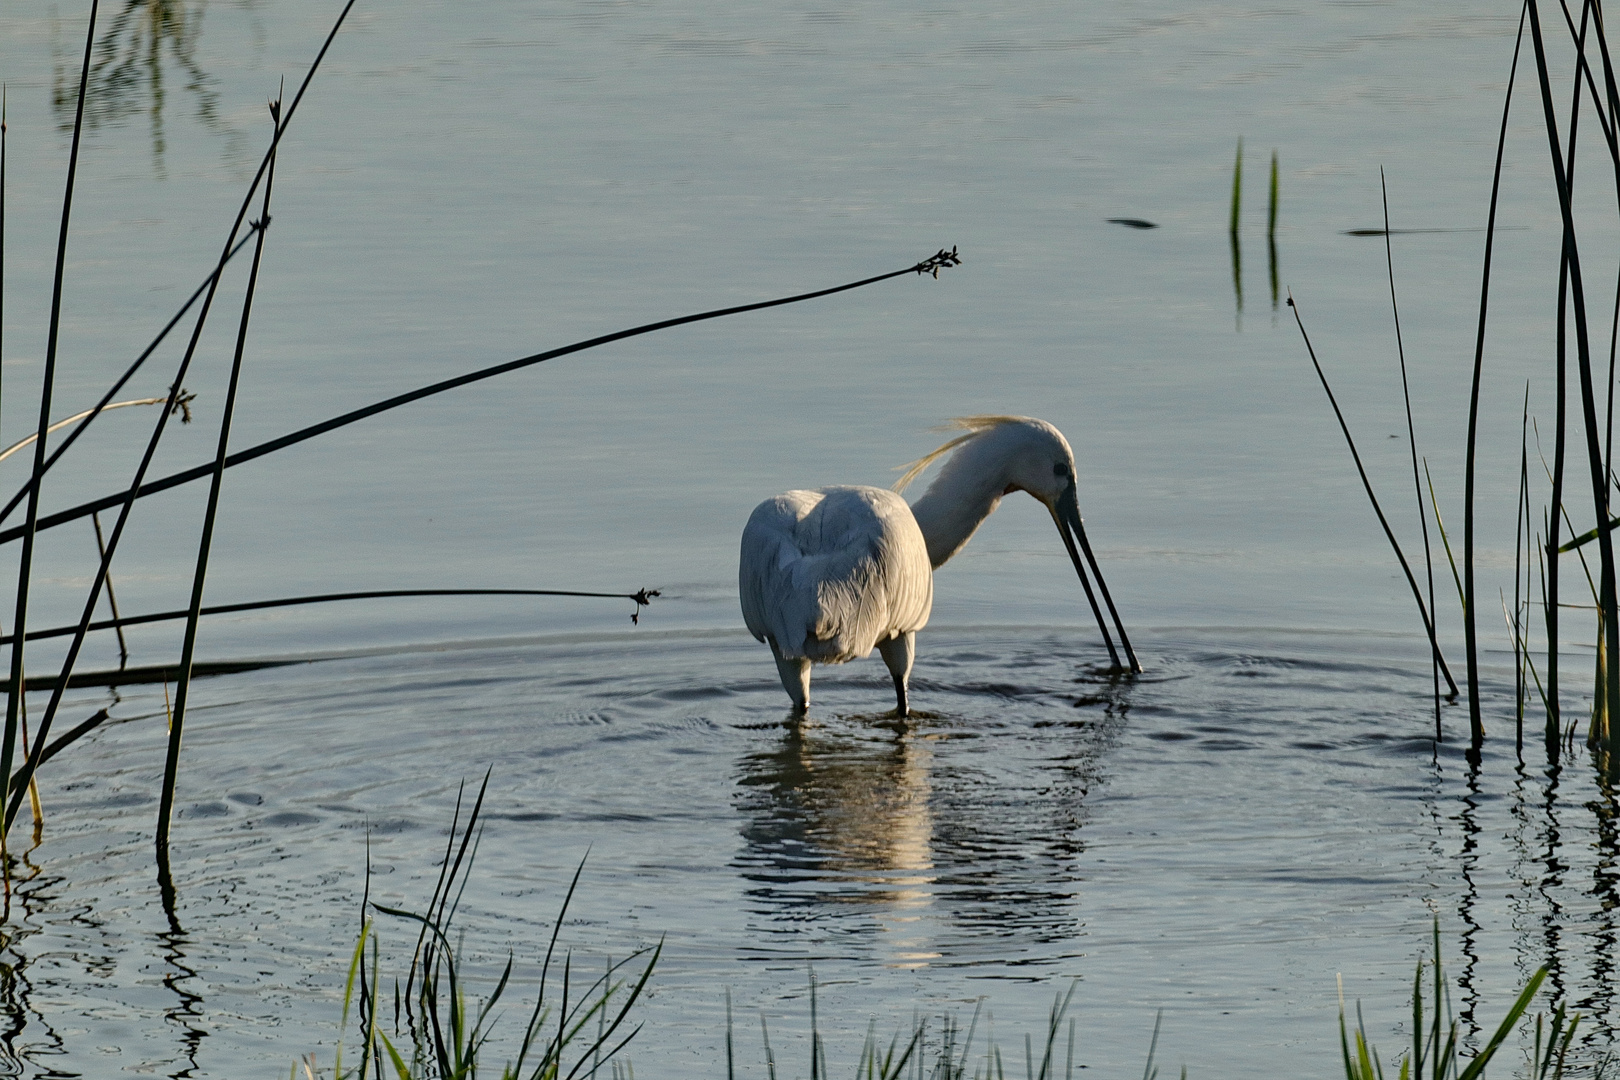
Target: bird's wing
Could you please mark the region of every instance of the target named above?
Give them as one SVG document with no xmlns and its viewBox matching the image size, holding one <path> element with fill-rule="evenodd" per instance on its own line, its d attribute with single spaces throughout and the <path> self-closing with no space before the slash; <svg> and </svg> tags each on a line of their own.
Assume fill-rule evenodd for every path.
<svg viewBox="0 0 1620 1080">
<path fill-rule="evenodd" d="M 790 492 L 759 505 L 744 532 L 739 582 L 745 621 L 757 639 L 773 638 L 785 656 L 803 656 L 823 662 L 836 663 L 868 655 L 877 642 L 924 626 L 931 608 L 932 575 L 923 539 L 907 504 L 893 493 L 874 488 L 831 488 L 816 492 Z"/>
</svg>

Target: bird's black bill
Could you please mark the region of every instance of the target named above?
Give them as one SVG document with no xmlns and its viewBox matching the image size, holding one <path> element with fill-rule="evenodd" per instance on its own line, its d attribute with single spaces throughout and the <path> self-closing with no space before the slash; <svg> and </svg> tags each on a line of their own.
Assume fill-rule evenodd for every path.
<svg viewBox="0 0 1620 1080">
<path fill-rule="evenodd" d="M 1072 482 L 1051 512 L 1084 589 L 1115 668 L 1135 672 L 1143 670 L 1135 654 L 1087 538 L 1079 512 L 1076 486 Z M 1128 670 L 1121 662 L 1086 571 L 1087 564 L 1090 568 L 1129 662 Z M 1080 560 L 1083 551 L 1085 563 Z"/>
</svg>

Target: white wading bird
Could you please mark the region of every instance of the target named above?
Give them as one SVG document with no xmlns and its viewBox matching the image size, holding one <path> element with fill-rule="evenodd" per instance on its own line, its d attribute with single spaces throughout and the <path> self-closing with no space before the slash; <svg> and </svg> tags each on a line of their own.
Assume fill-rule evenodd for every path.
<svg viewBox="0 0 1620 1080">
<path fill-rule="evenodd" d="M 769 643 L 796 714 L 807 712 L 811 663 L 844 663 L 878 649 L 893 677 L 899 716 L 909 714 L 907 684 L 915 653 L 915 633 L 927 623 L 932 604 L 932 572 L 958 552 L 1008 493 L 1024 490 L 1047 506 L 1063 538 L 1117 671 L 1123 669 L 1077 550 L 1077 539 L 1097 581 L 1129 660 L 1129 671 L 1141 670 L 1101 576 L 1079 515 L 1073 454 L 1064 436 L 1049 423 L 1028 417 L 978 416 L 954 419 L 951 426 L 967 431 L 912 464 L 892 491 L 859 485 L 786 492 L 758 505 L 742 534 L 739 587 L 745 623 L 756 639 Z M 949 452 L 950 456 L 924 495 L 910 507 L 898 494 L 933 462 Z"/>
</svg>

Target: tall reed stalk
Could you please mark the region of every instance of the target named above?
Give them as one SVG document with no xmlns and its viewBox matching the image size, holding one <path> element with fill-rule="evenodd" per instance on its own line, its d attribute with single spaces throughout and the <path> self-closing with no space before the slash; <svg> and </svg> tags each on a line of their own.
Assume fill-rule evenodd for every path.
<svg viewBox="0 0 1620 1080">
<path fill-rule="evenodd" d="M 1484 737 L 1479 678 L 1477 616 L 1474 563 L 1476 455 L 1479 411 L 1496 217 L 1500 193 L 1502 168 L 1517 64 L 1521 50 L 1526 7 L 1521 9 L 1521 20 L 1506 89 L 1488 212 L 1477 331 L 1471 385 L 1465 456 L 1463 584 L 1463 613 L 1471 742 L 1470 760 L 1477 763 Z M 1556 577 L 1554 573 L 1554 593 L 1556 597 Z"/>
<path fill-rule="evenodd" d="M 1277 150 L 1273 150 L 1271 158 L 1267 226 L 1268 263 L 1272 306 L 1274 313 L 1279 305 L 1279 272 L 1276 243 L 1276 229 L 1279 205 L 1279 167 Z"/>
<path fill-rule="evenodd" d="M 109 503 L 120 507 L 83 608 L 78 631 L 70 644 L 35 739 L 35 749 L 26 766 L 29 777 L 38 768 L 38 758 L 67 686 L 134 503 L 166 428 L 169 417 L 181 407 L 182 387 L 215 298 L 224 264 L 237 248 L 236 242 L 254 198 L 273 159 L 274 151 L 355 1 L 347 0 L 291 103 L 277 121 L 275 133 L 237 213 L 209 282 L 187 346 L 171 382 L 165 406 L 161 409 L 129 488 Z M 28 495 L 30 510 L 25 530 L 25 555 L 37 528 L 37 506 L 44 463 L 45 434 L 50 422 L 42 419 L 35 449 L 35 467 Z M 8 698 L 14 702 L 25 686 L 20 677 L 22 643 L 12 643 L 13 672 Z M 9 778 L 13 727 L 8 710 L 7 742 L 0 754 L 0 762 Z M 26 635 L 25 590 L 19 588 L 19 618 L 14 621 L 14 633 Z M 4 822 L 7 828 L 19 805 L 15 794 L 8 792 Z"/>
<path fill-rule="evenodd" d="M 1552 497 L 1554 507 L 1562 509 L 1567 420 L 1567 392 L 1569 266 L 1567 261 L 1560 257 L 1556 338 L 1556 389 L 1555 460 Z M 1547 613 L 1549 632 L 1548 722 L 1544 737 L 1549 760 L 1555 760 L 1559 752 L 1560 705 L 1557 690 L 1558 660 L 1556 636 L 1559 614 L 1556 605 L 1558 594 L 1558 547 L 1555 541 L 1559 515 L 1555 510 L 1548 552 L 1552 578 L 1549 592 L 1552 604 Z M 1584 62 L 1578 61 L 1571 98 L 1570 142 L 1565 174 L 1573 179 L 1583 71 L 1591 76 Z M 1584 39 L 1590 7 L 1583 5 L 1581 26 L 1578 31 L 1570 24 L 1571 35 L 1579 42 L 1578 57 L 1584 57 Z M 1568 25 L 1568 10 L 1561 4 Z M 1603 700 L 1600 692 L 1594 701 Z M 1593 102 L 1598 100 L 1594 87 Z"/>
<path fill-rule="evenodd" d="M 1598 524 L 1600 612 L 1602 623 L 1603 676 L 1599 695 L 1612 768 L 1620 764 L 1614 757 L 1614 725 L 1609 721 L 1620 714 L 1620 611 L 1616 607 L 1616 573 L 1612 538 L 1609 527 L 1609 486 L 1602 431 L 1597 419 L 1585 290 L 1572 202 L 1571 171 L 1567 169 L 1556 120 L 1537 0 L 1526 0 L 1549 148 L 1563 226 L 1563 262 L 1567 265 L 1576 337 L 1577 370 L 1580 378 L 1582 415 L 1585 429 L 1595 518 Z"/>
<path fill-rule="evenodd" d="M 1239 137 L 1234 165 L 1229 217 L 1229 236 L 1236 310 L 1240 320 L 1243 307 L 1243 298 L 1240 235 L 1239 231 L 1241 206 L 1243 158 L 1242 137 Z"/>
<path fill-rule="evenodd" d="M 1527 379 L 1521 418 L 1521 460 L 1518 495 L 1515 511 L 1514 605 L 1511 629 L 1515 661 L 1515 718 L 1516 752 L 1522 760 L 1525 707 L 1528 696 L 1525 675 L 1528 658 L 1527 623 L 1523 606 L 1529 599 L 1528 568 L 1523 566 L 1526 552 L 1532 542 L 1531 527 L 1528 458 L 1529 413 L 1528 408 L 1530 387 Z"/>
<path fill-rule="evenodd" d="M 106 580 L 106 586 L 109 608 L 112 615 L 112 621 L 118 642 L 120 658 L 120 670 L 127 666 L 129 655 L 124 629 L 124 622 L 119 612 L 110 571 Z M 92 516 L 92 520 L 97 542 L 98 556 L 102 559 L 106 559 L 106 545 L 98 513 Z"/>
<path fill-rule="evenodd" d="M 1432 551 L 1427 524 L 1428 516 L 1419 475 L 1414 423 L 1393 263 L 1387 183 L 1381 166 L 1380 179 L 1386 249 L 1386 264 L 1408 432 L 1408 442 L 1423 545 L 1429 612 L 1437 618 Z M 1431 663 L 1436 743 L 1442 740 L 1440 689 L 1440 669 L 1443 662 L 1437 643 L 1437 634 L 1431 634 Z M 1273 154 L 1273 204 L 1275 204 L 1275 182 L 1276 158 Z M 1455 683 L 1448 678 L 1452 696 L 1458 692 Z"/>
<path fill-rule="evenodd" d="M 39 478 L 42 474 L 58 350 L 66 254 L 78 158 L 83 128 L 86 93 L 99 0 L 91 0 L 61 213 L 39 410 L 38 437 L 35 447 L 33 477 L 19 565 L 13 625 L 14 633 L 25 634 L 39 499 Z M 0 743 L 0 794 L 9 802 L 10 792 L 2 786 L 10 781 L 23 693 L 24 647 L 19 641 L 11 649 L 11 687 L 8 693 L 5 727 Z M 0 825 L 0 845 L 4 839 L 8 821 Z M 42 736 L 35 745 L 44 744 Z"/>
<path fill-rule="evenodd" d="M 273 145 L 263 191 L 260 219 L 251 225 L 256 235 L 221 419 L 215 460 L 195 563 L 190 603 L 183 641 L 174 707 L 171 718 L 155 840 L 161 861 L 165 861 L 179 764 L 179 755 L 189 694 L 199 620 L 224 471 L 251 314 L 270 216 L 276 157 Z M 282 101 L 279 96 L 270 106 L 272 121 L 279 128 Z"/>
</svg>

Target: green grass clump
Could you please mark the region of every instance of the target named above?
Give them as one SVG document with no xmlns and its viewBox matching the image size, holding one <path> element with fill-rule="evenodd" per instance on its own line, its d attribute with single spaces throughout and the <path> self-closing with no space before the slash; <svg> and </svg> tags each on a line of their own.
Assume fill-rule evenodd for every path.
<svg viewBox="0 0 1620 1080">
<path fill-rule="evenodd" d="M 1430 1018 L 1426 1027 L 1424 1008 L 1424 961 L 1418 961 L 1413 983 L 1412 1048 L 1403 1058 L 1397 1076 L 1402 1080 L 1483 1080 L 1488 1064 L 1523 1017 L 1547 975 L 1547 967 L 1537 968 L 1482 1051 L 1468 1060 L 1461 1057 L 1458 1021 L 1454 1017 L 1441 962 L 1438 918 L 1434 923 Z M 1535 1016 L 1535 1044 L 1526 1075 L 1536 1080 L 1562 1080 L 1569 1064 L 1569 1053 L 1581 1015 L 1568 1013 L 1565 1005 L 1557 1004 L 1549 1021 L 1543 1013 Z M 1342 1058 L 1347 1080 L 1384 1080 L 1383 1065 L 1367 1036 L 1358 1002 L 1356 1028 L 1352 1034 L 1347 1025 L 1341 985 L 1339 1020 Z M 1609 1073 L 1610 1056 L 1606 1053 L 1591 1069 L 1592 1080 L 1603 1080 Z"/>
<path fill-rule="evenodd" d="M 402 985 L 397 976 L 385 1003 L 373 919 L 367 918 L 353 953 L 346 981 L 339 1040 L 331 1073 L 321 1070 L 312 1054 L 293 1066 L 293 1080 L 321 1080 L 475 1080 L 510 983 L 513 962 L 510 956 L 492 992 L 480 1001 L 470 1000 L 461 976 L 459 950 L 451 944 L 450 932 L 482 830 L 476 827 L 488 781 L 487 774 L 464 827 L 459 827 L 460 798 L 433 895 L 421 913 L 369 903 L 368 910 L 415 924 L 419 938 Z M 553 991 L 549 979 L 559 933 L 584 863 L 575 872 L 554 925 L 536 996 L 520 1032 L 516 1057 L 502 1064 L 500 1080 L 567 1080 L 595 1076 L 606 1064 L 616 1078 L 622 1072 L 614 1058 L 639 1031 L 639 1026 L 623 1031 L 629 1013 L 643 993 L 660 956 L 662 944 L 612 964 L 574 998 L 571 952 L 563 954 L 560 987 Z M 359 1064 L 345 1067 L 344 1038 L 350 1029 L 351 1013 L 360 1038 Z M 639 975 L 630 966 L 643 961 Z"/>
<path fill-rule="evenodd" d="M 319 1066 L 313 1053 L 294 1065 L 291 1080 L 476 1080 L 511 980 L 513 962 L 510 956 L 489 996 L 475 1002 L 467 992 L 451 930 L 482 833 L 478 823 L 489 779 L 487 774 L 463 826 L 459 798 L 433 894 L 420 912 L 364 901 L 367 916 L 348 968 L 335 1058 L 330 1073 Z M 576 996 L 570 952 L 563 952 L 557 988 L 550 979 L 560 931 L 584 864 L 574 872 L 552 931 L 534 1000 L 517 1032 L 516 1053 L 497 1073 L 502 1080 L 585 1080 L 605 1072 L 614 1080 L 634 1080 L 634 1069 L 620 1053 L 641 1028 L 625 1026 L 661 955 L 662 943 L 609 966 Z M 1481 1051 L 1466 1059 L 1441 961 L 1438 919 L 1434 920 L 1432 960 L 1417 962 L 1412 989 L 1412 1044 L 1398 1065 L 1397 1080 L 1484 1080 L 1486 1067 L 1525 1017 L 1548 973 L 1544 966 L 1532 975 Z M 965 1029 L 955 1016 L 918 1019 L 884 1043 L 871 1020 L 855 1067 L 854 1080 L 1006 1080 L 1008 1062 L 993 1038 L 976 1039 L 985 1003 L 981 997 Z M 1055 997 L 1042 1032 L 1023 1038 L 1023 1076 L 1028 1080 L 1074 1080 L 1077 1024 L 1068 1016 L 1079 982 Z M 1582 1017 L 1560 1004 L 1534 1018 L 1534 1047 L 1523 1074 L 1533 1080 L 1561 1080 L 1575 1072 L 1569 1057 Z M 1341 987 L 1338 1031 L 1345 1080 L 1385 1080 L 1383 1063 L 1367 1034 L 1358 1002 L 1354 1029 L 1348 1023 Z M 407 970 L 384 995 L 375 916 L 401 919 L 417 928 L 418 939 Z M 810 1080 L 827 1080 L 831 1070 L 821 1025 L 816 976 L 810 971 Z M 726 995 L 725 1078 L 738 1080 L 730 991 Z M 778 1066 L 764 1012 L 760 1012 L 760 1031 L 766 1078 L 777 1080 Z M 1157 1080 L 1162 1010 L 1154 1023 L 1142 1080 Z M 1578 1070 L 1594 1080 L 1610 1077 L 1611 1054 Z M 352 1029 L 359 1035 L 358 1064 L 344 1066 L 344 1045 Z"/>
</svg>

